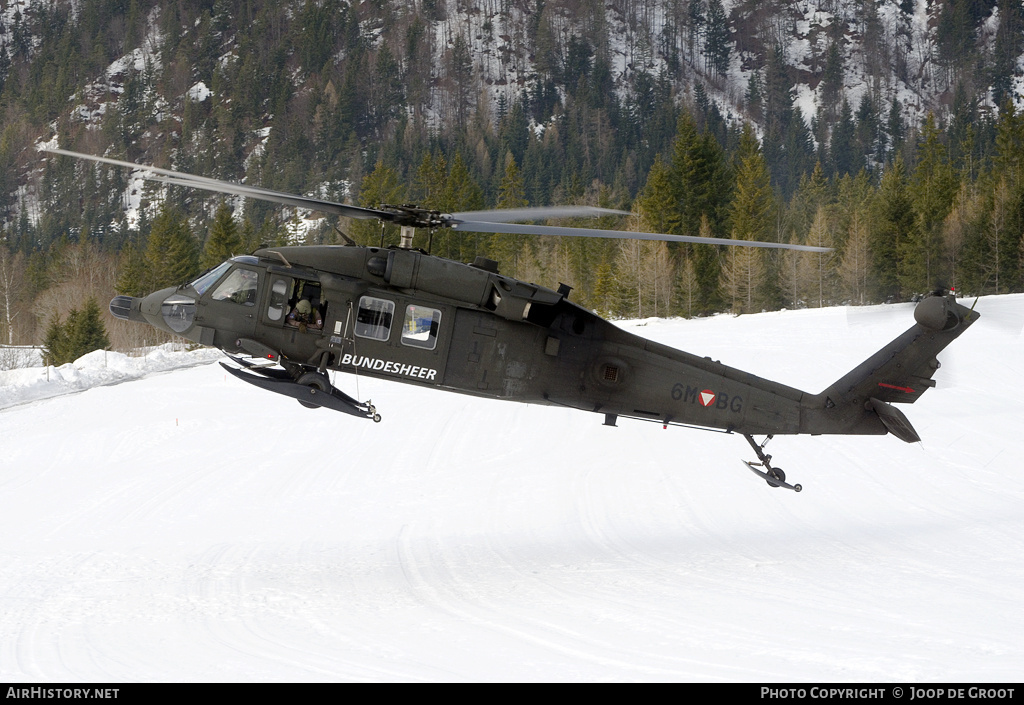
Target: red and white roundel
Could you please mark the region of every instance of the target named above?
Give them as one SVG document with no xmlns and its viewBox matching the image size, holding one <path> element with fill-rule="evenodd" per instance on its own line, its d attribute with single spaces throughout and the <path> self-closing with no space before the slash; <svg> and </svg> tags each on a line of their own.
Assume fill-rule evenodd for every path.
<svg viewBox="0 0 1024 705">
<path fill-rule="evenodd" d="M 713 391 L 709 390 L 702 390 L 699 395 L 699 400 L 702 406 L 707 407 L 714 403 L 716 395 Z"/>
</svg>

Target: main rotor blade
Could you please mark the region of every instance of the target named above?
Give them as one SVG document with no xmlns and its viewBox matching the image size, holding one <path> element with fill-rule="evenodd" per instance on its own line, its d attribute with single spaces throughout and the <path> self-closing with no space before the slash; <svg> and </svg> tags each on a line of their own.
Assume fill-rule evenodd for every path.
<svg viewBox="0 0 1024 705">
<path fill-rule="evenodd" d="M 564 217 L 595 217 L 607 215 L 629 215 L 622 211 L 584 206 L 556 206 L 456 213 L 433 222 L 438 225 L 447 225 L 456 230 L 474 232 L 650 240 L 785 249 L 814 252 L 829 252 L 831 248 L 740 240 L 571 227 L 515 224 L 509 221 L 542 219 Z M 140 170 L 145 178 L 169 184 L 246 197 L 358 219 L 370 219 L 422 226 L 417 214 L 400 210 L 388 211 L 354 206 L 292 194 L 109 158 L 49 147 L 39 147 L 40 151 L 133 169 Z"/>
<path fill-rule="evenodd" d="M 831 248 L 792 244 L 742 240 L 736 240 L 724 238 L 703 237 L 584 228 L 496 223 L 476 221 L 452 222 L 451 228 L 461 231 L 510 234 L 566 236 L 648 240 L 736 246 L 795 250 L 811 252 L 830 252 Z"/>
<path fill-rule="evenodd" d="M 451 217 L 458 221 L 476 221 L 496 223 L 578 217 L 597 217 L 615 215 L 631 215 L 631 212 L 588 206 L 543 206 L 541 207 L 529 207 L 452 213 Z"/>
<path fill-rule="evenodd" d="M 389 220 L 394 216 L 390 213 L 327 201 L 228 182 L 211 183 L 204 181 L 193 181 L 188 179 L 157 174 L 153 174 L 145 178 L 167 184 L 234 195 L 337 215 L 361 219 L 376 219 Z"/>
<path fill-rule="evenodd" d="M 39 147 L 41 151 L 133 169 L 142 170 L 144 178 L 171 184 L 268 201 L 290 206 L 304 208 L 349 217 L 363 219 L 378 219 L 388 221 L 397 219 L 396 215 L 389 212 L 349 205 L 308 197 L 280 192 L 258 187 L 219 180 L 106 157 L 102 157 L 55 148 Z"/>
</svg>

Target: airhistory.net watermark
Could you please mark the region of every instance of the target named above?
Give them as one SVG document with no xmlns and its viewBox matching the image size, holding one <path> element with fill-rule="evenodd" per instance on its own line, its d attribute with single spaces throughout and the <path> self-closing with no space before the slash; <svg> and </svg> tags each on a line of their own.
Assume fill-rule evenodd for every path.
<svg viewBox="0 0 1024 705">
<path fill-rule="evenodd" d="M 63 688 L 41 687 L 7 687 L 6 698 L 45 699 L 117 699 L 119 688 Z"/>
</svg>

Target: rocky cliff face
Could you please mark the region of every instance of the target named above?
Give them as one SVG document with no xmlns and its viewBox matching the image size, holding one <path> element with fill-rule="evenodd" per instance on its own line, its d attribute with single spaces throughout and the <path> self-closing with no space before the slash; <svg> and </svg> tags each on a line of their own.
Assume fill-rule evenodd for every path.
<svg viewBox="0 0 1024 705">
<path fill-rule="evenodd" d="M 912 130 L 932 112 L 940 125 L 968 124 L 1024 91 L 1024 10 L 1016 3 L 1001 5 L 991 0 L 378 0 L 298 0 L 285 4 L 255 1 L 16 0 L 0 12 L 0 93 L 8 140 L 0 150 L 4 220 L 16 218 L 32 160 L 21 142 L 61 136 L 60 141 L 233 178 L 254 178 L 289 189 L 319 188 L 345 197 L 390 143 L 395 151 L 441 136 L 478 155 L 474 169 L 484 181 L 502 169 L 498 147 L 484 160 L 479 134 L 502 129 L 502 122 L 516 108 L 535 138 L 556 125 L 575 103 L 593 108 L 575 129 L 587 132 L 638 130 L 634 142 L 613 148 L 635 153 L 636 175 L 623 177 L 634 193 L 656 153 L 671 139 L 651 132 L 659 105 L 689 103 L 723 121 L 722 131 L 749 121 L 764 140 L 796 110 L 819 153 L 829 149 L 837 129 L 861 129 L 859 164 L 884 163 L 899 131 Z M 517 136 L 508 138 L 512 155 L 522 164 L 526 147 L 515 147 Z M 609 166 L 582 174 L 610 182 Z M 268 152 L 275 158 L 269 173 L 264 162 Z"/>
</svg>

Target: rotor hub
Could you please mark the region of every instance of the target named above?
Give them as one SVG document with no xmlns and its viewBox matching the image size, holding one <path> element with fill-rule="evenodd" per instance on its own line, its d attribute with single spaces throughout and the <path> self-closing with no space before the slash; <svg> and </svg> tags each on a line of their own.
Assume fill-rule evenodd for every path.
<svg viewBox="0 0 1024 705">
<path fill-rule="evenodd" d="M 421 228 L 434 229 L 449 226 L 448 218 L 439 211 L 422 208 L 411 204 L 394 205 L 388 204 L 381 204 L 378 209 L 392 214 L 391 222 L 403 228 Z"/>
</svg>

